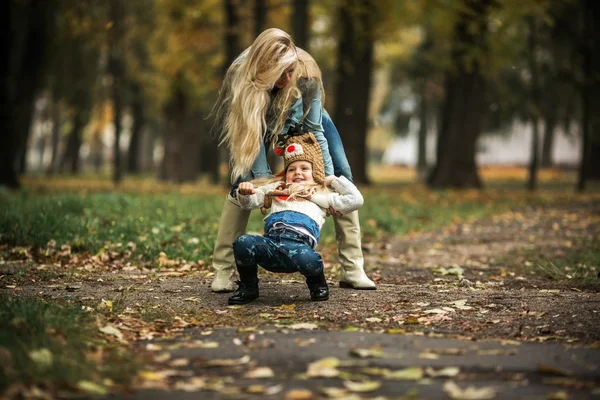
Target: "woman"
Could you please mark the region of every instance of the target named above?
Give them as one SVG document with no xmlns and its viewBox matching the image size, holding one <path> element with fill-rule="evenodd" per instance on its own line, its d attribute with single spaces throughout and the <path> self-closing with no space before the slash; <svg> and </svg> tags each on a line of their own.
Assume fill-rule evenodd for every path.
<svg viewBox="0 0 600 400">
<path fill-rule="evenodd" d="M 352 176 L 339 134 L 323 107 L 321 95 L 323 91 L 320 69 L 312 57 L 306 52 L 296 47 L 288 34 L 276 28 L 271 28 L 260 34 L 249 48 L 244 51 L 232 64 L 228 70 L 216 104 L 216 127 L 230 150 L 233 187 L 225 202 L 220 221 L 213 257 L 213 266 L 215 273 L 211 287 L 214 292 L 230 292 L 234 289 L 232 279 L 234 272 L 233 242 L 245 232 L 250 212 L 241 208 L 235 195 L 239 183 L 272 175 L 266 157 L 266 150 L 279 142 L 285 142 L 285 138 L 301 123 L 307 131 L 313 133 L 321 149 L 326 176 L 337 175 L 352 180 Z M 357 289 L 376 289 L 375 284 L 365 274 L 361 244 L 359 220 L 357 211 L 343 216 L 330 209 L 333 214 L 339 255 L 342 268 L 339 286 Z"/>
</svg>

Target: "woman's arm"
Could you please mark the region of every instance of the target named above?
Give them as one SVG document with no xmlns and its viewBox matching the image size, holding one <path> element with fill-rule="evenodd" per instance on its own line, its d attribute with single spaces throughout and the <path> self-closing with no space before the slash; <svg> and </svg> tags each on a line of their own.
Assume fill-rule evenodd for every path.
<svg viewBox="0 0 600 400">
<path fill-rule="evenodd" d="M 320 87 L 316 89 L 316 94 L 311 103 L 309 112 L 304 119 L 303 123 L 308 131 L 313 133 L 321 149 L 325 171 L 325 176 L 334 175 L 334 169 L 332 159 L 329 150 L 327 139 L 325 138 L 323 124 L 322 125 L 323 109 L 321 93 Z M 308 94 L 302 94 L 306 96 Z"/>
</svg>

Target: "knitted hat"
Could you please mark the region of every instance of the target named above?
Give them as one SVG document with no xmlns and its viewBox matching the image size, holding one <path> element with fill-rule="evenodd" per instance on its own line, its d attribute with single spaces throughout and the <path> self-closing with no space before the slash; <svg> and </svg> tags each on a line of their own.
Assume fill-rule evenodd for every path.
<svg viewBox="0 0 600 400">
<path fill-rule="evenodd" d="M 323 184 L 325 179 L 323 158 L 322 157 L 321 149 L 315 137 L 311 132 L 296 136 L 291 136 L 283 146 L 275 149 L 275 153 L 279 156 L 283 156 L 284 160 L 284 176 L 290 164 L 296 161 L 306 161 L 312 163 L 313 178 L 316 183 Z"/>
</svg>

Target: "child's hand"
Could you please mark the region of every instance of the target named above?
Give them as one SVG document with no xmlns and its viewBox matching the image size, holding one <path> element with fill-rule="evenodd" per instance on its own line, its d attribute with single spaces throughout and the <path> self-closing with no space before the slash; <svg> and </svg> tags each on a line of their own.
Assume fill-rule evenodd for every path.
<svg viewBox="0 0 600 400">
<path fill-rule="evenodd" d="M 325 177 L 324 181 L 324 185 L 326 186 L 330 186 L 332 182 L 336 179 L 336 177 L 335 175 L 332 175 Z"/>
<path fill-rule="evenodd" d="M 343 214 L 339 211 L 335 210 L 334 208 L 330 206 L 326 211 L 326 216 L 332 216 L 330 215 L 338 216 L 342 216 Z"/>
<path fill-rule="evenodd" d="M 241 195 L 248 195 L 255 194 L 254 186 L 252 183 L 248 182 L 243 182 L 239 184 L 238 189 L 238 193 Z"/>
</svg>

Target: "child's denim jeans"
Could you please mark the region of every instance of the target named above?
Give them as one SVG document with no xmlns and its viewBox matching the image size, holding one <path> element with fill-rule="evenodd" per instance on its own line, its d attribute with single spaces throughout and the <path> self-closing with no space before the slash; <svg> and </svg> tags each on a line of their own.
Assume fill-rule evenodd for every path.
<svg viewBox="0 0 600 400">
<path fill-rule="evenodd" d="M 246 268 L 250 271 L 258 265 L 269 271 L 279 273 L 288 273 L 299 272 L 306 277 L 320 275 L 323 271 L 323 264 L 320 254 L 313 249 L 307 236 L 289 228 L 279 228 L 270 230 L 265 236 L 247 234 L 240 237 L 232 244 L 238 272 Z"/>
</svg>

